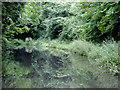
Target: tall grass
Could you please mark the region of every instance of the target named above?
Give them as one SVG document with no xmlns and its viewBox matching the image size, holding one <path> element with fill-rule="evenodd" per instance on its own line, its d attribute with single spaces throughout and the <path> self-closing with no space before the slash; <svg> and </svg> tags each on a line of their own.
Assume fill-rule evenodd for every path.
<svg viewBox="0 0 120 90">
<path fill-rule="evenodd" d="M 120 70 L 119 65 L 120 67 L 120 61 L 119 63 L 120 58 L 118 54 L 118 43 L 112 40 L 110 41 L 106 41 L 101 44 L 94 44 L 90 42 L 84 41 L 86 40 L 82 41 L 81 40 L 77 40 L 73 41 L 71 44 L 70 42 L 69 49 L 75 52 L 78 52 L 79 55 L 84 55 L 89 58 L 87 59 L 92 63 L 94 62 L 98 67 L 103 68 L 107 71 L 106 72 L 112 73 L 113 75 L 118 74 L 119 70 Z"/>
<path fill-rule="evenodd" d="M 113 40 L 105 41 L 100 44 L 95 44 L 91 42 L 89 42 L 85 40 L 75 40 L 69 43 L 62 42 L 57 40 L 53 40 L 46 43 L 48 43 L 47 45 L 51 47 L 54 47 L 56 49 L 68 50 L 70 52 L 76 53 L 78 55 L 82 56 L 86 56 L 91 64 L 92 63 L 93 63 L 97 65 L 99 69 L 100 68 L 106 69 L 105 70 L 105 71 L 110 73 L 114 75 L 118 74 L 118 73 L 120 69 L 119 66 L 120 68 L 120 58 L 118 54 L 118 42 L 117 42 Z"/>
</svg>

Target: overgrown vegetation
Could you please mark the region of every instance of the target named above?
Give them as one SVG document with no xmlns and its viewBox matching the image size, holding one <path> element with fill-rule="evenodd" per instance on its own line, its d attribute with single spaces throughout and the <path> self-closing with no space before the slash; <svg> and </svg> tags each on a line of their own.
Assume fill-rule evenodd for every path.
<svg viewBox="0 0 120 90">
<path fill-rule="evenodd" d="M 40 2 L 25 2 L 27 3 L 20 2 L 12 3 L 14 2 L 8 3 L 2 3 L 2 28 L 3 36 L 2 34 L 3 44 L 2 48 L 3 52 L 3 77 L 6 78 L 8 77 L 13 78 L 14 76 L 17 78 L 21 77 L 20 75 L 27 75 L 31 73 L 30 69 L 25 67 L 21 68 L 21 64 L 15 61 L 9 61 L 15 59 L 9 56 L 13 52 L 9 52 L 10 49 L 20 49 L 25 47 L 26 51 L 27 52 L 31 53 L 35 50 L 39 50 L 45 53 L 40 53 L 40 57 L 36 51 L 35 55 L 38 55 L 37 59 L 33 61 L 32 67 L 38 74 L 42 73 L 40 77 L 42 78 L 47 71 L 52 72 L 52 75 L 50 72 L 51 77 L 57 78 L 66 77 L 67 73 L 72 72 L 71 69 L 78 76 L 84 76 L 81 81 L 85 81 L 85 77 L 90 78 L 92 77 L 87 77 L 89 71 L 94 72 L 94 77 L 99 75 L 95 73 L 108 73 L 114 76 L 118 76 L 120 69 L 119 45 L 118 43 L 120 39 L 120 2 L 82 2 L 72 3 L 68 2 L 64 3 Z M 64 63 L 63 67 L 55 71 L 55 69 L 49 68 L 54 60 L 52 61 L 53 56 L 56 60 L 60 57 L 62 61 L 54 61 L 57 63 Z M 27 86 L 23 87 L 31 87 L 32 83 L 29 79 L 25 79 L 22 77 L 22 81 L 26 80 L 30 83 L 26 83 Z M 52 85 L 56 85 L 56 83 L 51 82 L 47 83 L 43 79 L 42 84 L 46 83 L 46 85 L 46 87 Z M 40 59 L 45 59 L 44 63 L 42 60 L 40 65 L 43 64 L 43 67 L 41 67 L 41 71 L 39 71 L 40 68 L 38 63 Z M 87 88 L 91 86 L 86 82 L 83 83 L 86 84 L 80 87 L 85 87 Z M 72 66 L 70 70 L 66 69 L 70 64 Z M 94 66 L 98 69 L 92 69 L 88 66 Z M 16 79 L 13 84 L 9 87 L 13 87 L 17 81 Z M 83 63 L 79 65 L 79 61 L 80 63 L 82 58 Z M 74 83 L 74 81 L 77 78 L 72 78 Z M 58 83 L 56 87 L 60 87 Z M 15 87 L 22 87 L 19 85 Z M 44 54 L 46 53 L 48 54 L 49 51 L 49 55 Z M 15 71 L 14 68 L 18 68 Z M 10 81 L 8 78 L 8 82 Z M 57 65 L 59 64 L 54 64 Z M 45 86 L 40 86 L 43 87 Z"/>
<path fill-rule="evenodd" d="M 45 44 L 45 43 L 44 41 L 42 45 L 42 40 L 41 42 L 40 46 L 41 44 L 44 48 L 44 46 L 48 48 L 52 48 L 61 50 L 72 53 L 76 53 L 79 56 L 86 56 L 91 63 L 96 63 L 94 64 L 98 65 L 99 68 L 103 68 L 107 70 L 104 72 L 108 72 L 114 75 L 117 75 L 119 73 L 120 67 L 119 69 L 120 64 L 119 59 L 120 61 L 120 58 L 118 54 L 118 43 L 113 40 L 111 41 L 104 42 L 101 44 L 93 44 L 92 42 L 88 42 L 84 40 L 85 41 L 80 40 L 76 40 L 68 44 L 53 40 L 54 41 L 49 42 L 49 44 Z"/>
<path fill-rule="evenodd" d="M 103 40 L 106 38 L 110 38 L 112 37 L 116 39 L 114 40 L 119 40 L 120 33 L 119 32 L 119 22 L 120 24 L 119 18 L 120 8 L 119 3 L 113 2 L 99 2 L 93 3 L 89 2 L 71 3 L 63 3 L 59 4 L 59 3 L 46 2 L 42 2 L 38 3 L 33 2 L 31 3 L 3 3 L 3 33 L 4 37 L 9 38 L 17 38 L 21 39 L 22 38 L 31 37 L 34 39 L 36 39 L 40 37 L 54 39 L 59 38 L 62 40 L 70 40 L 79 38 L 84 39 L 82 38 L 89 40 L 91 39 L 97 41 Z M 13 10 L 12 10 L 15 6 L 17 8 Z M 25 35 L 27 36 L 22 36 Z"/>
</svg>

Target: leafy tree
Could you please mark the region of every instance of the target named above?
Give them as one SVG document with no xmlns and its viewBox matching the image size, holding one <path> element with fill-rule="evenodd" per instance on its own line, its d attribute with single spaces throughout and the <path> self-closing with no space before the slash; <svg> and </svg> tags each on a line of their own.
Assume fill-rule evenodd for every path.
<svg viewBox="0 0 120 90">
<path fill-rule="evenodd" d="M 119 29 L 120 17 L 119 19 L 120 10 L 119 12 L 120 7 L 119 3 L 113 2 L 89 2 L 69 3 L 61 3 L 43 2 L 32 2 L 28 3 L 3 3 L 3 36 L 9 38 L 17 38 L 21 39 L 22 38 L 31 37 L 34 39 L 36 39 L 40 37 L 45 38 L 55 39 L 58 38 L 61 40 L 71 40 L 80 38 L 81 39 L 93 40 L 98 41 L 106 39 L 104 38 L 112 37 L 116 39 L 117 41 L 120 34 Z"/>
<path fill-rule="evenodd" d="M 6 3 L 2 3 L 2 27 L 3 37 L 5 37 L 9 39 L 13 39 L 14 35 L 20 33 L 24 33 L 24 32 L 29 30 L 28 27 L 24 26 L 21 26 L 19 21 L 18 18 L 21 14 L 21 9 L 24 7 L 25 3 L 21 2 L 23 3 L 15 2 L 4 2 Z"/>
<path fill-rule="evenodd" d="M 80 3 L 76 3 L 77 10 L 76 14 L 80 21 L 79 25 L 76 26 L 79 27 L 77 26 L 81 27 L 79 29 L 81 33 L 80 32 L 81 36 L 82 37 L 88 39 L 98 40 L 102 39 L 102 40 L 109 37 L 115 37 L 113 38 L 118 39 L 119 35 L 118 36 L 119 32 L 119 18 L 120 10 L 119 12 L 120 7 L 119 3 L 111 2 L 95 2 L 93 3 L 89 2 L 91 3 L 86 2 L 82 2 Z"/>
</svg>

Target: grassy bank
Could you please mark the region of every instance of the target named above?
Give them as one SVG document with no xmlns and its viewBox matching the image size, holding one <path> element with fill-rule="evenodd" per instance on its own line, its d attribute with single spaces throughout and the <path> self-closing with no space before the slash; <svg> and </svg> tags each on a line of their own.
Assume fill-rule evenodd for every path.
<svg viewBox="0 0 120 90">
<path fill-rule="evenodd" d="M 118 54 L 118 43 L 114 41 L 110 41 L 104 42 L 101 44 L 94 44 L 90 42 L 80 40 L 77 40 L 73 41 L 69 43 L 68 44 L 57 41 L 51 41 L 46 43 L 46 45 L 44 42 L 43 46 L 47 45 L 45 46 L 55 48 L 61 49 L 67 51 L 71 51 L 69 52 L 75 53 L 81 56 L 85 56 L 89 58 L 87 59 L 92 63 L 96 63 L 94 64 L 98 65 L 98 67 L 106 69 L 106 72 L 108 72 L 114 75 L 117 74 L 118 74 L 119 70 L 120 70 L 119 66 L 120 64 L 119 59 L 120 61 L 120 58 Z"/>
<path fill-rule="evenodd" d="M 119 65 L 120 67 L 120 61 L 119 63 L 120 58 L 118 54 L 118 42 L 114 41 L 115 40 L 107 41 L 102 42 L 104 43 L 98 44 L 94 44 L 91 42 L 90 42 L 83 40 L 75 40 L 70 42 L 66 42 L 68 43 L 62 41 L 56 40 L 47 40 L 39 39 L 35 41 L 29 38 L 28 37 L 25 41 L 25 42 L 21 40 L 11 41 L 12 46 L 15 46 L 12 44 L 18 43 L 16 44 L 20 44 L 20 45 L 16 47 L 15 45 L 16 48 L 24 47 L 24 46 L 28 48 L 28 50 L 32 50 L 32 48 L 35 49 L 35 48 L 37 49 L 41 49 L 45 50 L 49 49 L 53 54 L 59 55 L 58 52 L 63 52 L 67 54 L 73 54 L 73 53 L 78 55 L 81 56 L 86 56 L 91 64 L 92 63 L 97 64 L 98 68 L 102 68 L 106 70 L 106 72 L 108 72 L 114 75 L 118 75 L 119 69 L 120 71 Z M 55 49 L 57 52 L 56 54 L 54 51 Z"/>
</svg>

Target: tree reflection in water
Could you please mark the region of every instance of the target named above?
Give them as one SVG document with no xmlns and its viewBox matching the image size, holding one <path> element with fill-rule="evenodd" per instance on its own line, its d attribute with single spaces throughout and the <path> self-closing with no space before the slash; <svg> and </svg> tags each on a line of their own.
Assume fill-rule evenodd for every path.
<svg viewBox="0 0 120 90">
<path fill-rule="evenodd" d="M 113 76 L 103 73 L 102 74 L 103 70 L 99 69 L 88 61 L 87 57 L 78 55 L 74 53 L 69 54 L 59 53 L 57 54 L 60 54 L 56 56 L 56 55 L 51 54 L 50 50 L 43 50 L 45 51 L 39 50 L 27 50 L 24 48 L 20 49 L 16 49 L 11 51 L 13 52 L 9 54 L 12 55 L 12 58 L 9 58 L 9 62 L 4 58 L 3 66 L 7 63 L 8 66 L 2 69 L 14 71 L 14 73 L 13 74 L 7 71 L 8 72 L 3 72 L 3 87 L 8 88 L 10 87 L 15 88 L 21 87 L 32 88 L 95 88 L 102 87 L 104 88 L 109 87 L 107 88 L 113 87 L 117 87 L 117 78 Z M 12 67 L 9 65 L 14 64 Z M 6 56 L 9 57 L 9 56 L 10 55 Z"/>
</svg>

